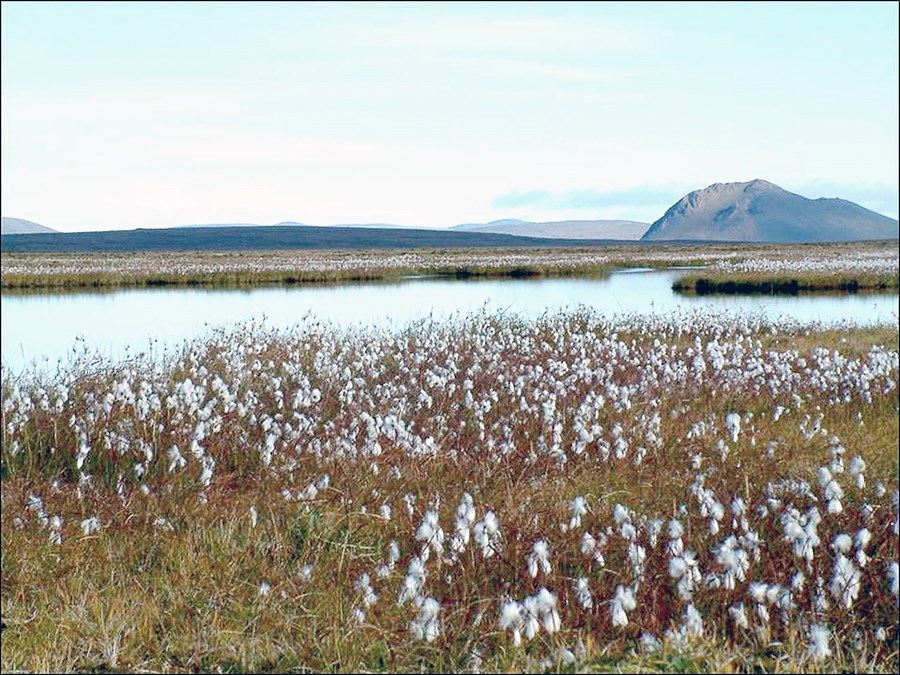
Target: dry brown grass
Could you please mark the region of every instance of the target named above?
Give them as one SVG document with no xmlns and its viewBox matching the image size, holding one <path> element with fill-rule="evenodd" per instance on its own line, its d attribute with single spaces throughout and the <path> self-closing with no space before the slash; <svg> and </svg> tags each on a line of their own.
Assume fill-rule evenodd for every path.
<svg viewBox="0 0 900 675">
<path fill-rule="evenodd" d="M 430 274 L 454 276 L 501 276 L 528 275 L 560 276 L 601 275 L 616 267 L 645 266 L 709 265 L 722 261 L 738 265 L 759 260 L 786 263 L 792 268 L 822 261 L 838 261 L 858 277 L 857 263 L 875 259 L 893 260 L 892 271 L 873 275 L 876 280 L 892 276 L 896 288 L 897 242 L 860 242 L 836 244 L 652 244 L 612 245 L 560 248 L 548 241 L 548 248 L 444 249 L 346 251 L 319 250 L 146 252 L 130 253 L 50 254 L 0 253 L 0 286 L 5 290 L 106 288 L 177 285 L 232 286 L 259 284 L 324 283 L 389 280 L 407 275 Z"/>
<path fill-rule="evenodd" d="M 587 672 L 699 671 L 720 672 L 896 671 L 897 665 L 897 599 L 886 590 L 885 565 L 899 556 L 889 492 L 898 488 L 898 426 L 897 369 L 873 379 L 868 402 L 851 366 L 832 369 L 815 349 L 836 350 L 859 366 L 878 356 L 872 344 L 897 351 L 897 328 L 780 334 L 690 329 L 681 334 L 624 327 L 614 337 L 586 314 L 526 322 L 486 317 L 454 326 L 421 325 L 397 334 L 358 337 L 311 331 L 287 337 L 262 333 L 221 335 L 157 372 L 119 366 L 68 375 L 69 398 L 60 411 L 40 409 L 41 387 L 51 392 L 53 382 L 4 379 L 2 527 L 2 669 L 6 671 L 470 671 L 476 648 L 488 671 L 577 670 Z M 739 599 L 753 612 L 744 582 L 734 591 L 698 590 L 694 600 L 705 618 L 705 635 L 680 645 L 670 640 L 652 655 L 639 652 L 643 631 L 659 636 L 679 626 L 684 606 L 667 571 L 665 544 L 651 547 L 639 517 L 679 518 L 685 527 L 684 544 L 698 554 L 704 573 L 718 569 L 710 549 L 729 532 L 741 532 L 728 511 L 719 536 L 712 536 L 689 488 L 702 468 L 705 483 L 727 507 L 734 496 L 746 499 L 751 514 L 766 501 L 766 484 L 788 479 L 808 481 L 821 499 L 816 470 L 828 461 L 833 437 L 866 462 L 866 489 L 858 490 L 844 473 L 844 512 L 825 516 L 819 530 L 822 542 L 810 578 L 830 579 L 834 535 L 859 530 L 864 500 L 876 506 L 863 592 L 851 611 L 834 607 L 814 617 L 812 593 L 797 593 L 798 611 L 782 626 L 775 608 L 766 634 L 740 633 L 722 612 Z M 441 634 L 434 643 L 415 640 L 408 630 L 417 610 L 396 600 L 408 563 L 423 547 L 414 537 L 427 509 L 434 507 L 449 540 L 456 507 L 465 491 L 473 496 L 479 520 L 492 509 L 503 530 L 503 550 L 486 561 L 472 544 L 456 559 L 431 555 L 425 592 L 441 602 Z M 728 368 L 676 384 L 652 383 L 660 339 L 672 363 L 691 363 L 695 337 L 702 349 L 720 343 L 726 358 L 751 368 L 747 354 L 777 352 L 802 375 L 801 356 L 815 374 L 842 373 L 832 389 L 817 389 L 805 374 L 785 393 L 732 384 Z M 201 409 L 179 388 L 189 377 L 211 397 L 216 376 L 246 405 L 253 397 L 255 419 L 216 407 L 204 445 L 217 464 L 210 486 L 203 488 L 187 448 Z M 519 648 L 497 623 L 502 602 L 536 592 L 549 587 L 558 597 L 563 630 L 539 635 Z M 612 517 L 617 503 L 630 507 L 648 556 L 636 608 L 625 629 L 610 625 L 609 602 L 617 586 L 633 582 L 626 543 Z M 775 518 L 750 515 L 748 521 L 764 542 L 763 558 L 751 563 L 748 579 L 785 584 L 800 567 Z M 596 444 L 579 456 L 569 449 L 578 436 L 572 422 L 580 404 L 597 392 L 608 397 L 597 418 L 604 440 L 618 423 L 631 446 L 625 458 L 604 460 Z M 399 440 L 381 434 L 381 454 L 349 456 L 367 445 L 362 413 L 400 414 L 411 431 L 434 439 L 438 452 L 415 454 Z M 271 467 L 260 461 L 265 415 L 300 424 L 288 411 L 310 415 L 317 424 L 294 445 L 280 445 Z M 162 408 L 143 419 L 119 397 L 103 413 L 102 397 L 126 379 L 137 393 L 143 381 L 164 398 Z M 157 458 L 138 481 L 133 468 L 142 452 L 102 450 L 104 434 L 125 432 L 154 446 Z M 568 460 L 562 465 L 547 449 L 554 431 L 542 421 L 544 393 L 554 391 Z M 87 427 L 94 450 L 87 461 L 94 485 L 79 485 L 72 416 Z M 831 626 L 833 656 L 817 662 L 808 657 L 806 631 L 812 620 Z M 579 551 L 581 531 L 601 532 L 611 527 L 604 568 L 594 565 Z M 550 541 L 552 572 L 533 579 L 526 574 L 528 554 L 539 537 Z M 726 412 L 745 415 L 744 429 L 724 458 L 716 447 Z M 53 544 L 28 498 L 39 493 L 48 515 L 62 516 L 62 544 Z M 379 598 L 360 625 L 353 615 L 362 598 L 353 583 L 367 572 Z M 322 397 L 312 408 L 292 408 L 289 400 L 306 376 Z M 585 496 L 590 510 L 577 532 L 562 532 L 574 496 Z M 661 442 L 636 463 L 636 446 L 648 443 L 648 420 L 659 411 Z M 571 586 L 580 575 L 590 578 L 595 608 L 582 610 Z M 375 574 L 393 539 L 403 556 L 385 580 Z M 185 471 L 168 472 L 166 450 L 175 442 L 190 460 Z M 325 473 L 331 484 L 314 495 L 286 501 L 281 491 L 300 492 Z M 451 366 L 456 391 L 428 385 L 429 374 Z M 463 403 L 462 383 L 469 379 L 476 403 L 492 402 L 480 415 Z M 607 383 L 631 388 L 630 407 L 619 406 Z M 78 523 L 96 514 L 103 528 L 84 536 Z M 421 390 L 433 396 L 432 408 L 414 405 Z M 507 453 L 497 450 L 506 424 L 512 445 Z M 562 646 L 574 652 L 577 666 L 558 660 Z M 876 624 L 890 631 L 886 643 L 871 638 Z M 780 403 L 792 409 L 774 421 L 773 408 Z M 703 421 L 713 427 L 691 438 L 692 428 Z M 584 365 L 606 375 L 574 376 Z M 875 498 L 873 485 L 881 480 L 889 494 Z M 390 521 L 378 514 L 385 502 L 393 507 Z M 403 504 L 406 493 L 416 497 L 411 514 Z M 288 408 L 279 408 L 276 390 L 283 390 Z M 519 397 L 514 381 L 529 372 Z M 300 572 L 305 564 L 315 565 L 309 581 Z M 824 432 L 806 433 L 815 419 Z"/>
</svg>

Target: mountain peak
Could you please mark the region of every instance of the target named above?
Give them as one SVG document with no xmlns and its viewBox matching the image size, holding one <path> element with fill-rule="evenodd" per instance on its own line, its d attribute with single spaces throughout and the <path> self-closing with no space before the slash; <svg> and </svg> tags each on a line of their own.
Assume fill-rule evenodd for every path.
<svg viewBox="0 0 900 675">
<path fill-rule="evenodd" d="M 780 187 L 766 180 L 757 178 L 752 180 L 745 184 L 746 186 L 746 190 L 783 190 Z"/>
<path fill-rule="evenodd" d="M 690 240 L 768 242 L 792 242 L 894 239 L 898 237 L 898 222 L 845 200 L 811 200 L 762 179 L 755 179 L 748 182 L 717 183 L 685 195 L 648 229 L 642 238 L 646 240 Z"/>
<path fill-rule="evenodd" d="M 24 234 L 47 233 L 54 233 L 56 230 L 25 219 L 6 217 L 2 217 L 2 228 L 0 228 L 0 234 Z"/>
<path fill-rule="evenodd" d="M 705 188 L 696 190 L 689 194 L 700 194 L 704 195 L 711 194 L 734 193 L 747 193 L 767 191 L 780 191 L 785 192 L 782 188 L 766 180 L 757 178 L 746 182 L 738 182 L 716 183 L 710 185 Z"/>
</svg>

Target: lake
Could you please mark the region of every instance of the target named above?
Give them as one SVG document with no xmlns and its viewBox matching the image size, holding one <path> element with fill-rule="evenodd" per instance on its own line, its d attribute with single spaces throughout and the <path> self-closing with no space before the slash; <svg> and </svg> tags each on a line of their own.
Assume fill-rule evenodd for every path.
<svg viewBox="0 0 900 675">
<path fill-rule="evenodd" d="M 616 272 L 604 279 L 562 278 L 457 280 L 412 277 L 395 283 L 322 286 L 258 287 L 247 289 L 133 289 L 104 292 L 27 294 L 0 294 L 2 317 L 2 363 L 16 373 L 30 363 L 53 368 L 59 359 L 65 359 L 80 342 L 113 358 L 179 345 L 185 340 L 201 336 L 212 328 L 260 318 L 272 327 L 290 327 L 309 314 L 338 325 L 401 325 L 430 316 L 439 319 L 484 309 L 534 317 L 546 312 L 583 305 L 608 315 L 633 313 L 650 314 L 702 307 L 772 318 L 787 316 L 800 321 L 829 324 L 897 324 L 900 307 L 897 294 L 774 296 L 682 296 L 671 291 L 671 283 L 685 271 L 632 269 Z"/>
</svg>

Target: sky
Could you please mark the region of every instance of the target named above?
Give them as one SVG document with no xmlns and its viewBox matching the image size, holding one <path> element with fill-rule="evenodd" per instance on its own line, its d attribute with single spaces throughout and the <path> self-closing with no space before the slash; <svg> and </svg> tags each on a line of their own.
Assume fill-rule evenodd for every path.
<svg viewBox="0 0 900 675">
<path fill-rule="evenodd" d="M 765 179 L 807 197 L 843 197 L 895 218 L 898 213 L 898 3 L 264 3 L 2 2 L 2 213 L 68 232 L 238 222 L 265 224 L 292 221 L 315 225 L 380 222 L 430 228 L 507 218 L 542 221 L 610 218 L 652 222 L 685 193 L 713 183 Z"/>
</svg>

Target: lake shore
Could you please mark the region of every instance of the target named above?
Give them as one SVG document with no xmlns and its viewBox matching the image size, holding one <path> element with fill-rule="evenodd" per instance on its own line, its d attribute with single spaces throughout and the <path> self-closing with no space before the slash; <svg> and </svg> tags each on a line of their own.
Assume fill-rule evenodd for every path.
<svg viewBox="0 0 900 675">
<path fill-rule="evenodd" d="M 687 267 L 706 266 L 727 273 L 747 267 L 754 269 L 775 266 L 794 274 L 837 268 L 848 273 L 889 280 L 897 278 L 898 254 L 896 242 L 776 245 L 764 244 L 705 244 L 594 246 L 581 248 L 555 247 L 549 241 L 545 249 L 457 249 L 361 251 L 297 251 L 167 252 L 88 254 L 32 254 L 3 252 L 0 256 L 0 286 L 3 290 L 185 286 L 231 287 L 282 284 L 314 284 L 388 280 L 417 275 L 434 275 L 456 278 L 553 277 L 602 276 L 614 269 L 626 267 Z"/>
</svg>

